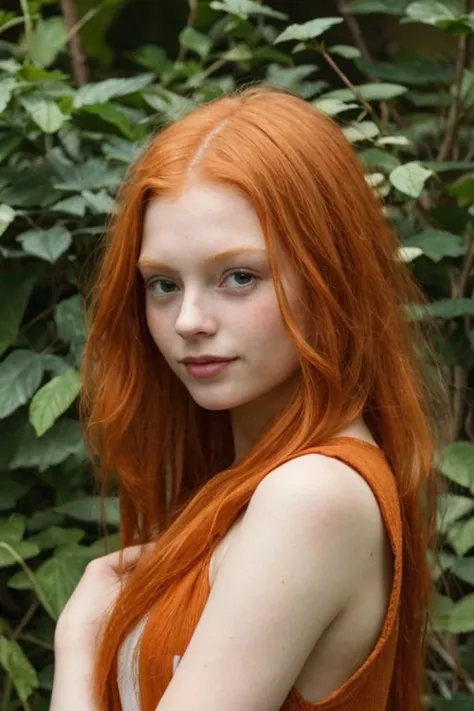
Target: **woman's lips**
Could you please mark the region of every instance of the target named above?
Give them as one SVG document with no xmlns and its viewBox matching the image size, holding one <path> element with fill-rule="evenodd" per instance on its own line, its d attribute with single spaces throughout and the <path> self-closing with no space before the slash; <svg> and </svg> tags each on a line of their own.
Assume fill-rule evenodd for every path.
<svg viewBox="0 0 474 711">
<path fill-rule="evenodd" d="M 231 363 L 238 359 L 231 359 L 233 360 L 221 361 L 211 361 L 203 363 L 195 363 L 189 362 L 185 363 L 187 371 L 191 376 L 198 378 L 210 378 L 222 372 Z"/>
</svg>

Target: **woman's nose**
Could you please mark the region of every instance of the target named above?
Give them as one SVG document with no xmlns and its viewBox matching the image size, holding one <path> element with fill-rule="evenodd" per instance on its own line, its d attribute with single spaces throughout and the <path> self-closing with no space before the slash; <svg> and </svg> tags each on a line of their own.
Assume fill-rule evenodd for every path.
<svg viewBox="0 0 474 711">
<path fill-rule="evenodd" d="M 188 294 L 184 296 L 182 301 L 180 310 L 175 324 L 176 332 L 184 338 L 192 336 L 200 333 L 208 335 L 214 334 L 216 330 L 216 321 L 211 311 L 210 305 L 206 303 L 206 300 L 202 298 L 198 299 L 197 295 Z"/>
</svg>

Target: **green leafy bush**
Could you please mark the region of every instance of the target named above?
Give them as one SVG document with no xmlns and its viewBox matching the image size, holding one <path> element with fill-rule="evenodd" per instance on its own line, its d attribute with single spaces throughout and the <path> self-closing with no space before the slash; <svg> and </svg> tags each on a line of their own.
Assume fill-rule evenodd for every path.
<svg viewBox="0 0 474 711">
<path fill-rule="evenodd" d="M 445 574 L 437 596 L 427 678 L 431 692 L 427 704 L 440 711 L 458 711 L 472 707 L 474 668 L 474 403 L 470 385 L 474 366 L 474 305 L 472 276 L 474 203 L 474 71 L 469 59 L 468 39 L 474 32 L 474 15 L 458 2 L 363 0 L 340 4 L 345 13 L 294 25 L 285 14 L 253 0 L 202 1 L 192 21 L 180 34 L 180 55 L 174 62 L 158 46 L 141 45 L 132 54 L 137 70 L 131 77 L 112 77 L 75 88 L 69 75 L 56 67 L 65 65 L 67 32 L 62 16 L 46 16 L 44 3 L 22 3 L 26 16 L 0 12 L 0 32 L 25 25 L 19 43 L 0 42 L 0 510 L 0 593 L 1 597 L 0 664 L 4 671 L 1 709 L 46 709 L 52 681 L 53 625 L 89 560 L 107 551 L 103 530 L 99 528 L 100 510 L 78 422 L 79 367 L 85 336 L 83 296 L 108 215 L 114 211 L 114 194 L 131 161 L 163 123 L 254 78 L 290 89 L 340 122 L 367 169 L 367 181 L 384 201 L 386 214 L 402 239 L 401 253 L 430 297 L 429 311 L 440 321 L 443 338 L 439 345 L 451 385 L 453 417 L 452 442 L 445 450 L 441 467 L 449 487 L 440 500 L 439 529 L 443 546 L 439 562 Z M 379 22 L 388 14 L 402 27 L 408 22 L 452 40 L 455 57 L 399 54 L 394 61 L 373 59 L 363 25 L 375 14 Z M 118 501 L 112 496 L 105 501 L 109 551 L 118 545 Z M 440 580 L 440 567 L 433 563 L 433 579 Z"/>
</svg>

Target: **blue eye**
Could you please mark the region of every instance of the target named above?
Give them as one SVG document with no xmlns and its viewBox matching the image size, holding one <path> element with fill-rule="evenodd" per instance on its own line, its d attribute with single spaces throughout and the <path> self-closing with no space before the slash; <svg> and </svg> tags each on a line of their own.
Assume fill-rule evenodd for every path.
<svg viewBox="0 0 474 711">
<path fill-rule="evenodd" d="M 243 288 L 252 284 L 255 279 L 254 275 L 248 272 L 240 270 L 236 270 L 227 275 L 226 280 L 232 277 L 236 277 L 236 286 L 239 288 Z"/>
</svg>

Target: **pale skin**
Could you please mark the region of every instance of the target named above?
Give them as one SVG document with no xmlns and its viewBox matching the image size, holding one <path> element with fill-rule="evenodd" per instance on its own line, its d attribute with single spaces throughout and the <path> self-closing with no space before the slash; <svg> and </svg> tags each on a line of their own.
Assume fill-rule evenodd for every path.
<svg viewBox="0 0 474 711">
<path fill-rule="evenodd" d="M 369 655 L 381 629 L 391 584 L 391 554 L 378 505 L 370 488 L 352 468 L 337 460 L 316 453 L 299 457 L 271 471 L 257 488 L 238 524 L 227 535 L 212 560 L 212 591 L 191 641 L 155 711 L 278 711 L 294 683 L 307 700 L 319 701 L 341 685 Z M 236 456 L 243 454 L 256 440 L 269 418 L 277 415 L 291 393 L 298 369 L 298 356 L 282 322 L 265 253 L 265 245 L 255 213 L 242 196 L 228 188 L 195 184 L 176 200 L 157 198 L 147 208 L 138 270 L 148 284 L 146 302 L 148 328 L 169 366 L 203 408 L 230 410 Z M 116 552 L 91 563 L 58 620 L 55 639 L 56 659 L 51 711 L 96 711 L 90 693 L 96 636 L 108 607 L 115 599 L 121 574 Z M 193 378 L 180 360 L 187 355 L 213 354 L 237 359 L 218 376 L 205 380 Z M 362 419 L 336 434 L 356 437 L 375 443 Z M 131 567 L 149 549 L 134 546 L 125 551 Z M 286 274 L 287 295 L 297 316 L 298 300 L 292 286 L 292 274 Z M 216 256 L 231 251 L 233 255 L 217 262 Z M 338 639 L 356 639 L 343 648 Z"/>
</svg>

